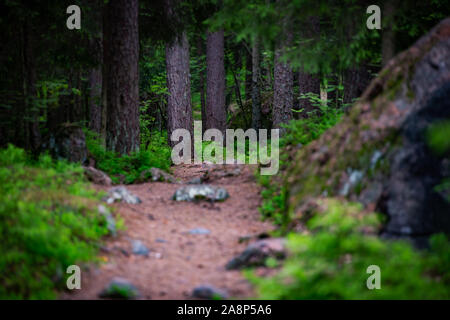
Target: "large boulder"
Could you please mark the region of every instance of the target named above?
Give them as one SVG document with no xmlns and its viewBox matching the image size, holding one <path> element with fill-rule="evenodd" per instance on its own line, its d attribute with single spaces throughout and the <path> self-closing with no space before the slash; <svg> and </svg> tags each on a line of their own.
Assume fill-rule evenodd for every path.
<svg viewBox="0 0 450 320">
<path fill-rule="evenodd" d="M 429 147 L 426 137 L 427 130 L 434 124 L 445 119 L 450 119 L 450 18 L 443 21 L 428 34 L 420 39 L 410 48 L 392 59 L 365 91 L 361 98 L 339 124 L 325 133 L 317 140 L 297 152 L 287 171 L 285 181 L 288 191 L 288 206 L 291 214 L 301 214 L 301 208 L 309 199 L 319 196 L 340 196 L 363 203 L 367 208 L 384 213 L 389 217 L 384 231 L 385 235 L 415 237 L 424 236 L 439 232 L 450 233 L 450 203 L 434 188 L 450 175 L 448 154 L 437 154 Z"/>
</svg>

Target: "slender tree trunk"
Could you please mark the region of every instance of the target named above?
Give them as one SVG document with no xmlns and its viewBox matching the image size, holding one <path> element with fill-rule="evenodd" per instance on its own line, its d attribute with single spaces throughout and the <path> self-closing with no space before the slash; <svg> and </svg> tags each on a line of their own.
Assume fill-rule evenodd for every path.
<svg viewBox="0 0 450 320">
<path fill-rule="evenodd" d="M 139 48 L 138 25 L 138 13 L 139 7 L 138 0 L 113 0 L 106 5 L 106 29 L 104 46 L 105 80 L 107 89 L 106 93 L 108 106 L 106 130 L 106 146 L 108 150 L 112 150 L 121 154 L 126 154 L 139 150 L 140 140 L 139 135 L 140 131 L 139 122 L 139 75 L 138 70 Z"/>
<path fill-rule="evenodd" d="M 319 95 L 320 93 L 320 80 L 318 75 L 314 75 L 304 72 L 300 71 L 298 74 L 298 80 L 299 90 L 300 94 L 313 93 Z M 309 99 L 303 98 L 299 98 L 299 109 L 305 109 L 301 114 L 305 118 L 308 112 L 312 112 L 315 108 Z"/>
<path fill-rule="evenodd" d="M 301 117 L 307 117 L 308 113 L 314 111 L 315 107 L 309 99 L 305 98 L 301 98 L 301 94 L 311 93 L 316 94 L 320 97 L 321 92 L 320 87 L 320 78 L 319 74 L 312 74 L 308 73 L 303 70 L 299 70 L 298 74 L 299 96 L 299 109 L 305 110 L 301 113 L 297 113 Z M 316 39 L 320 37 L 320 18 L 316 16 L 312 16 L 308 18 L 308 22 L 306 28 L 302 32 L 302 36 L 307 38 Z"/>
<path fill-rule="evenodd" d="M 207 41 L 207 84 L 206 111 L 207 115 L 206 128 L 214 128 L 219 130 L 224 133 L 226 129 L 225 89 L 225 79 L 224 56 L 224 34 L 223 30 L 213 32 L 208 32 Z"/>
<path fill-rule="evenodd" d="M 246 70 L 245 79 L 245 97 L 246 101 L 251 99 L 252 91 L 252 68 L 253 70 L 252 63 L 252 55 L 250 51 L 246 48 L 245 52 L 246 60 L 245 66 Z"/>
<path fill-rule="evenodd" d="M 354 99 L 358 98 L 368 86 L 372 77 L 366 65 L 364 63 L 349 69 L 344 72 L 344 91 L 343 100 L 344 104 L 352 103 Z"/>
<path fill-rule="evenodd" d="M 256 130 L 261 129 L 261 102 L 259 81 L 260 75 L 260 44 L 259 39 L 255 39 L 252 49 L 252 127 Z"/>
<path fill-rule="evenodd" d="M 383 14 L 384 20 L 383 18 L 382 39 L 382 66 L 384 67 L 390 59 L 394 58 L 395 52 L 395 33 L 393 29 L 394 23 L 395 10 L 397 5 L 397 0 L 388 0 L 390 1 L 385 1 L 383 9 Z"/>
<path fill-rule="evenodd" d="M 200 84 L 200 98 L 201 106 L 202 128 L 203 134 L 206 129 L 206 110 L 205 89 L 205 73 L 203 68 L 201 68 L 199 80 Z M 197 53 L 200 58 L 201 56 L 201 62 L 202 66 L 204 64 L 204 60 L 203 58 L 205 54 L 204 42 L 202 36 L 198 35 L 197 46 Z"/>
<path fill-rule="evenodd" d="M 24 93 L 26 104 L 27 112 L 30 116 L 31 119 L 28 125 L 26 137 L 28 135 L 27 143 L 30 150 L 35 154 L 37 154 L 40 148 L 41 138 L 39 126 L 39 111 L 38 106 L 35 105 L 36 93 L 36 77 L 35 62 L 33 48 L 33 43 L 32 28 L 29 23 L 30 22 L 25 21 L 23 27 L 23 69 Z"/>
<path fill-rule="evenodd" d="M 290 45 L 292 40 L 292 34 L 287 26 L 286 40 L 284 39 L 277 41 L 277 46 L 275 50 L 274 75 L 274 90 L 272 116 L 272 127 L 280 129 L 281 133 L 285 132 L 284 128 L 281 128 L 281 124 L 287 123 L 292 119 L 293 97 L 293 72 L 287 61 L 283 61 L 283 56 Z M 285 27 L 286 23 L 284 23 Z"/>
<path fill-rule="evenodd" d="M 98 67 L 91 70 L 89 76 L 89 128 L 93 131 L 100 134 L 101 133 L 102 107 L 101 99 L 102 85 L 102 73 L 101 66 Z"/>
<path fill-rule="evenodd" d="M 189 46 L 186 31 L 184 31 L 174 39 L 171 43 L 166 46 L 166 56 L 167 82 L 169 93 L 167 104 L 168 128 L 169 144 L 173 145 L 177 143 L 170 140 L 172 132 L 177 129 L 186 129 L 193 135 L 191 99 L 189 61 Z"/>
<path fill-rule="evenodd" d="M 102 77 L 103 55 L 103 50 L 102 27 L 102 23 L 100 23 L 100 31 L 97 37 L 94 37 L 91 41 L 90 45 L 90 49 L 96 60 L 97 66 L 91 69 L 89 75 L 89 93 L 88 104 L 89 124 L 89 128 L 96 133 L 101 134 L 102 122 Z"/>
<path fill-rule="evenodd" d="M 79 123 L 83 122 L 86 118 L 84 111 L 81 92 L 82 92 L 82 87 L 81 70 L 79 69 L 75 72 L 74 77 L 74 87 L 77 91 L 77 93 L 72 93 L 72 106 L 71 104 L 72 110 L 72 117 L 71 122 L 78 123 Z"/>
</svg>

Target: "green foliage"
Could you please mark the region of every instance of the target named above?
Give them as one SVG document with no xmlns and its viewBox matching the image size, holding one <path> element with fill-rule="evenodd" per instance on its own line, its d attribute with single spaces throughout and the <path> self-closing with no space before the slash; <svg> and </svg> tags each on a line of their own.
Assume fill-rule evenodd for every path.
<svg viewBox="0 0 450 320">
<path fill-rule="evenodd" d="M 106 150 L 100 142 L 98 135 L 86 129 L 86 144 L 89 151 L 96 161 L 96 167 L 105 172 L 110 176 L 114 183 L 120 183 L 122 178 L 124 183 L 130 184 L 138 180 L 142 172 L 153 167 L 168 170 L 171 163 L 171 150 L 167 144 L 167 139 L 166 135 L 159 132 L 153 132 L 149 138 L 147 147 L 142 145 L 140 151 L 132 153 L 129 155 L 122 155 Z"/>
<path fill-rule="evenodd" d="M 247 271 L 247 275 L 255 285 L 260 298 L 265 299 L 450 299 L 450 244 L 446 236 L 442 234 L 431 237 L 431 251 L 417 252 L 409 243 L 400 241 L 385 241 L 374 235 L 364 235 L 360 230 L 379 227 L 380 222 L 375 214 L 363 214 L 359 205 L 342 203 L 335 200 L 328 202 L 328 209 L 324 212 L 315 214 L 306 224 L 310 231 L 302 234 L 290 234 L 288 238 L 289 256 L 278 274 L 270 278 L 260 278 Z M 381 271 L 381 290 L 369 290 L 365 284 L 369 276 L 366 271 L 370 265 L 378 265 Z"/>
<path fill-rule="evenodd" d="M 263 218 L 263 219 L 272 218 L 274 223 L 277 225 L 282 225 L 284 221 L 285 203 L 285 194 L 284 190 L 280 190 L 277 184 L 272 183 L 272 177 L 259 175 L 258 178 L 259 182 L 263 187 L 261 194 L 263 201 L 261 206 L 259 210 Z"/>
<path fill-rule="evenodd" d="M 24 150 L 9 145 L 7 149 L 0 150 L 0 252 L 0 299 L 47 299 L 56 297 L 56 289 L 62 289 L 65 283 L 66 268 L 70 265 L 94 259 L 100 238 L 107 234 L 106 221 L 97 211 L 99 195 L 86 184 L 81 166 L 61 161 L 53 161 L 49 155 L 42 155 L 37 162 L 29 160 Z"/>
<path fill-rule="evenodd" d="M 295 120 L 291 120 L 288 124 L 284 126 L 287 130 L 280 140 L 280 146 L 285 147 L 289 145 L 297 146 L 300 144 L 303 146 L 320 137 L 321 134 L 338 123 L 343 114 L 342 110 L 329 107 L 321 101 L 317 94 L 310 93 L 302 94 L 302 98 L 310 100 L 317 109 L 317 111 L 309 112 L 306 118 Z M 263 187 L 261 195 L 264 201 L 259 209 L 264 218 L 273 218 L 276 225 L 283 225 L 286 221 L 285 209 L 286 191 L 279 187 L 279 182 L 273 182 L 271 176 L 259 176 L 259 182 Z M 285 154 L 281 154 L 280 167 L 284 161 Z"/>
<path fill-rule="evenodd" d="M 282 138 L 280 142 L 281 146 L 294 145 L 300 144 L 305 145 L 319 137 L 324 132 L 338 123 L 343 114 L 342 110 L 329 107 L 323 104 L 317 94 L 307 93 L 302 95 L 302 98 L 308 98 L 317 109 L 308 113 L 307 118 L 304 118 L 296 120 L 291 120 L 288 124 L 284 126 L 287 130 L 285 135 Z"/>
<path fill-rule="evenodd" d="M 437 123 L 433 125 L 427 130 L 426 135 L 427 140 L 428 144 L 434 152 L 438 155 L 443 155 L 447 154 L 450 150 L 450 120 L 445 120 Z M 450 178 L 447 177 L 439 184 L 435 187 L 435 191 L 442 193 L 450 202 Z"/>
<path fill-rule="evenodd" d="M 446 120 L 437 123 L 431 126 L 427 131 L 427 138 L 429 146 L 438 154 L 442 155 L 450 150 L 450 120 Z"/>
</svg>

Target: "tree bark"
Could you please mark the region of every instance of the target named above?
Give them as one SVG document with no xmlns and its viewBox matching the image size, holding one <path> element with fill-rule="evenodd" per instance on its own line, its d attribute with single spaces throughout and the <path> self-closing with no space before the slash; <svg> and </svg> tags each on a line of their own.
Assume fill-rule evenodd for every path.
<svg viewBox="0 0 450 320">
<path fill-rule="evenodd" d="M 89 75 L 89 97 L 88 104 L 89 124 L 89 128 L 96 133 L 101 134 L 102 122 L 102 75 L 103 57 L 103 53 L 102 22 L 100 22 L 98 27 L 99 31 L 98 36 L 92 38 L 90 44 L 90 50 L 95 58 L 95 62 L 97 63 L 97 66 L 91 69 Z M 102 17 L 101 13 L 99 17 Z"/>
<path fill-rule="evenodd" d="M 284 134 L 285 129 L 281 127 L 281 124 L 286 124 L 292 119 L 293 97 L 293 72 L 288 62 L 283 59 L 283 57 L 292 42 L 293 34 L 290 28 L 288 17 L 283 19 L 282 23 L 285 35 L 285 37 L 279 39 L 276 43 L 274 62 L 274 77 L 273 88 L 274 94 L 273 98 L 272 119 L 272 127 L 280 129 L 281 134 Z"/>
<path fill-rule="evenodd" d="M 117 0 L 109 2 L 106 6 L 106 19 L 104 49 L 105 74 L 104 78 L 106 86 L 107 111 L 106 134 L 106 148 L 124 155 L 134 151 L 138 151 L 140 143 L 139 110 L 139 75 L 138 70 L 139 48 L 138 25 L 138 13 L 139 7 L 138 0 Z"/>
<path fill-rule="evenodd" d="M 26 140 L 27 146 L 33 154 L 37 154 L 39 151 L 41 140 L 39 125 L 39 111 L 38 106 L 35 105 L 36 93 L 36 75 L 35 62 L 33 48 L 33 40 L 32 29 L 29 22 L 25 21 L 23 27 L 23 79 L 25 103 L 27 110 L 28 115 L 29 113 L 31 119 L 28 124 L 28 128 L 25 128 L 26 132 L 25 136 L 29 138 Z"/>
<path fill-rule="evenodd" d="M 251 99 L 252 89 L 252 55 L 250 51 L 245 48 L 246 63 L 245 64 L 246 71 L 245 78 L 245 97 L 246 101 Z"/>
<path fill-rule="evenodd" d="M 298 72 L 298 76 L 299 94 L 305 94 L 309 92 L 320 95 L 320 80 L 318 76 L 314 75 L 301 71 Z M 304 110 L 300 115 L 305 116 L 315 108 L 309 99 L 303 98 L 299 98 L 299 108 Z"/>
<path fill-rule="evenodd" d="M 206 129 L 214 128 L 220 130 L 224 135 L 226 128 L 225 90 L 225 79 L 224 56 L 224 34 L 223 30 L 213 32 L 208 32 L 207 41 L 207 87 L 206 110 Z"/>
<path fill-rule="evenodd" d="M 203 134 L 206 129 L 206 109 L 205 88 L 205 73 L 203 69 L 201 69 L 200 74 L 199 83 L 200 81 L 200 97 L 201 107 L 202 127 Z M 197 45 L 197 53 L 199 57 L 202 57 L 205 55 L 204 40 L 203 42 L 202 36 L 198 36 Z M 204 63 L 204 59 L 202 58 L 202 64 Z"/>
<path fill-rule="evenodd" d="M 362 64 L 349 69 L 344 72 L 344 88 L 343 103 L 346 104 L 352 103 L 354 99 L 358 98 L 363 92 L 369 84 L 371 79 L 370 73 L 366 65 Z"/>
<path fill-rule="evenodd" d="M 312 74 L 308 73 L 303 70 L 299 70 L 298 74 L 299 96 L 299 109 L 304 109 L 303 113 L 296 113 L 301 117 L 307 117 L 308 113 L 313 111 L 316 108 L 309 99 L 301 98 L 301 94 L 312 93 L 316 94 L 320 97 L 321 90 L 320 89 L 320 76 L 317 74 Z M 308 38 L 315 39 L 320 37 L 320 18 L 316 16 L 310 16 L 307 21 L 307 26 L 302 32 L 302 36 Z"/>
<path fill-rule="evenodd" d="M 99 134 L 101 133 L 102 113 L 101 93 L 102 91 L 102 73 L 101 66 L 97 67 L 99 68 L 95 68 L 90 71 L 89 78 L 89 129 Z"/>
<path fill-rule="evenodd" d="M 193 131 L 192 118 L 191 95 L 190 83 L 189 46 L 186 31 L 184 31 L 179 35 L 170 43 L 166 47 L 166 56 L 167 82 L 169 94 L 167 104 L 168 130 L 169 144 L 172 146 L 177 143 L 170 140 L 172 132 L 177 129 L 185 129 L 189 131 L 192 137 Z"/>
<path fill-rule="evenodd" d="M 259 39 L 255 38 L 252 49 L 252 128 L 256 130 L 261 129 L 261 101 L 259 81 L 260 75 L 260 44 Z"/>
</svg>

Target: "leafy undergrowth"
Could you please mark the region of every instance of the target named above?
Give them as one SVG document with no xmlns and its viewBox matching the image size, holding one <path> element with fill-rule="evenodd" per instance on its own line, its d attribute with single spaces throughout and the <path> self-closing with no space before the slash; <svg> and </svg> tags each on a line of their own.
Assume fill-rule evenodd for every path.
<svg viewBox="0 0 450 320">
<path fill-rule="evenodd" d="M 108 233 L 105 218 L 98 214 L 97 208 L 99 196 L 84 180 L 82 168 L 78 165 L 72 164 L 62 161 L 53 161 L 49 155 L 42 155 L 37 162 L 29 160 L 24 150 L 9 145 L 8 149 L 0 150 L 0 252 L 0 299 L 49 299 L 57 297 L 57 290 L 65 288 L 66 278 L 66 268 L 71 265 L 83 262 L 94 261 L 101 237 Z"/>
<path fill-rule="evenodd" d="M 333 199 L 324 199 L 325 211 L 316 212 L 306 221 L 307 231 L 302 233 L 293 233 L 288 236 L 288 247 L 291 253 L 276 276 L 269 278 L 259 278 L 250 271 L 246 273 L 248 277 L 255 285 L 260 298 L 265 299 L 450 299 L 450 242 L 444 234 L 434 235 L 430 241 L 430 251 L 416 251 L 409 242 L 381 240 L 374 232 L 367 233 L 367 229 L 376 230 L 381 222 L 375 213 L 362 213 L 360 204 L 343 203 Z M 367 281 L 371 274 L 367 274 L 367 268 L 373 265 L 380 267 L 380 289 L 368 290 Z"/>
<path fill-rule="evenodd" d="M 292 120 L 285 126 L 286 131 L 280 142 L 280 147 L 295 146 L 296 149 L 300 143 L 303 146 L 320 137 L 325 131 L 338 123 L 343 114 L 342 110 L 329 107 L 321 104 L 317 104 L 317 100 L 312 101 L 319 111 L 309 113 L 307 118 Z M 285 221 L 285 190 L 279 186 L 280 181 L 272 181 L 272 176 L 259 176 L 259 182 L 263 188 L 262 194 L 263 202 L 259 210 L 264 219 L 269 218 L 273 219 L 274 223 L 281 226 Z M 280 167 L 283 167 L 284 157 L 283 150 L 280 155 Z"/>
<path fill-rule="evenodd" d="M 128 155 L 121 155 L 107 150 L 101 145 L 100 140 L 96 134 L 86 130 L 86 144 L 89 151 L 96 161 L 96 167 L 109 175 L 114 183 L 118 183 L 122 182 L 126 184 L 130 184 L 139 181 L 142 172 L 153 167 L 168 171 L 171 164 L 171 150 L 167 143 L 167 137 L 163 134 L 156 132 L 151 137 L 147 146 L 141 146 L 141 150 Z"/>
<path fill-rule="evenodd" d="M 316 112 L 310 112 L 307 118 L 304 118 L 296 120 L 292 120 L 287 124 L 283 126 L 286 128 L 286 133 L 280 141 L 281 146 L 294 145 L 303 144 L 301 145 L 306 145 L 310 142 L 320 137 L 321 134 L 338 123 L 343 114 L 342 109 L 338 109 L 326 106 L 327 105 L 319 105 Z"/>
</svg>

